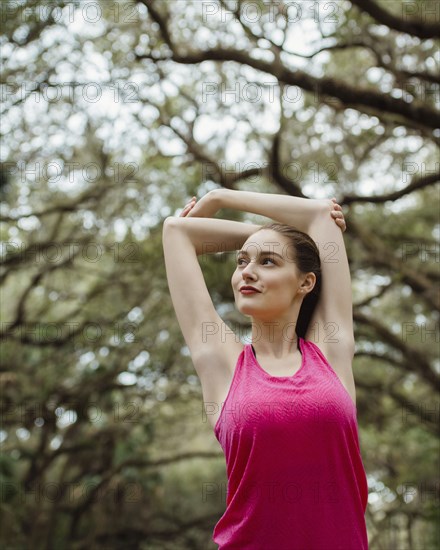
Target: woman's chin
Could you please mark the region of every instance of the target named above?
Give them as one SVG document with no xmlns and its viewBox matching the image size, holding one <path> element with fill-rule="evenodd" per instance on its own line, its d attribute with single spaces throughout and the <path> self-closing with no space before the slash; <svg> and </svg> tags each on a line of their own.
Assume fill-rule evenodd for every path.
<svg viewBox="0 0 440 550">
<path fill-rule="evenodd" d="M 270 320 L 271 316 L 267 314 L 267 311 L 261 310 L 263 309 L 248 307 L 241 307 L 243 308 L 239 308 L 240 313 L 256 321 L 261 321 L 261 322 L 265 321 L 269 318 Z"/>
<path fill-rule="evenodd" d="M 237 306 L 237 310 L 242 314 L 247 317 L 251 318 L 252 322 L 269 323 L 278 322 L 280 318 L 283 318 L 283 313 L 285 316 L 285 311 L 280 311 L 274 310 L 268 311 L 267 309 L 247 306 L 240 305 L 242 306 L 240 307 Z"/>
</svg>

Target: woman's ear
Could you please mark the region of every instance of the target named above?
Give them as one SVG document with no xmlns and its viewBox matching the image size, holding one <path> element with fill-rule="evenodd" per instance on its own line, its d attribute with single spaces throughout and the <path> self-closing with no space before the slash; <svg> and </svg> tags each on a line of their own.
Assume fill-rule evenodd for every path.
<svg viewBox="0 0 440 550">
<path fill-rule="evenodd" d="M 311 292 L 313 289 L 316 283 L 316 275 L 312 272 L 308 272 L 303 278 L 298 291 L 300 294 L 305 295 Z"/>
</svg>

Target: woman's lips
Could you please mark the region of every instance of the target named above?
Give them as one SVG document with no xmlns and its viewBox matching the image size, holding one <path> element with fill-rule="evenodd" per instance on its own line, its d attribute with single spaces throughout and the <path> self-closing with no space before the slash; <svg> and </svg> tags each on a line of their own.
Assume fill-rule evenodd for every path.
<svg viewBox="0 0 440 550">
<path fill-rule="evenodd" d="M 240 293 L 241 293 L 244 295 L 250 295 L 258 293 L 260 293 L 261 292 L 256 289 L 252 288 L 247 288 L 245 287 L 240 289 Z"/>
</svg>

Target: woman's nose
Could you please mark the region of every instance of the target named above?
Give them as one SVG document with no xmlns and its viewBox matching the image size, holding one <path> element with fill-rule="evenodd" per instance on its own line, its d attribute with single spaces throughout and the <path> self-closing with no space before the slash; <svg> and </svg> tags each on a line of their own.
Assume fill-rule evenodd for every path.
<svg viewBox="0 0 440 550">
<path fill-rule="evenodd" d="M 255 276 L 255 271 L 254 266 L 252 262 L 248 262 L 246 266 L 242 271 L 242 275 L 243 279 L 247 279 L 250 278 L 255 279 L 256 275 Z"/>
</svg>

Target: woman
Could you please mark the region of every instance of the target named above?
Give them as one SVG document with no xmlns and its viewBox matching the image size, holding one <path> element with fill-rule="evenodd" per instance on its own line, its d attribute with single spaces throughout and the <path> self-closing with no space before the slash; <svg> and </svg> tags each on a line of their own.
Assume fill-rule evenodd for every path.
<svg viewBox="0 0 440 550">
<path fill-rule="evenodd" d="M 201 383 L 206 412 L 226 458 L 228 486 L 226 511 L 215 526 L 213 538 L 221 550 L 361 550 L 368 549 L 365 515 L 368 489 L 359 446 L 352 361 L 354 353 L 350 272 L 341 230 L 346 227 L 340 206 L 329 200 L 304 199 L 280 195 L 218 189 L 210 192 L 197 202 L 194 196 L 178 217 L 169 217 L 164 222 L 163 241 L 168 283 L 177 318 Z M 197 257 L 204 253 L 240 249 L 231 282 L 237 309 L 252 320 L 252 344 L 243 344 L 218 315 L 209 295 Z M 262 226 L 212 218 L 220 208 L 230 208 L 262 215 L 279 222 Z"/>
</svg>

